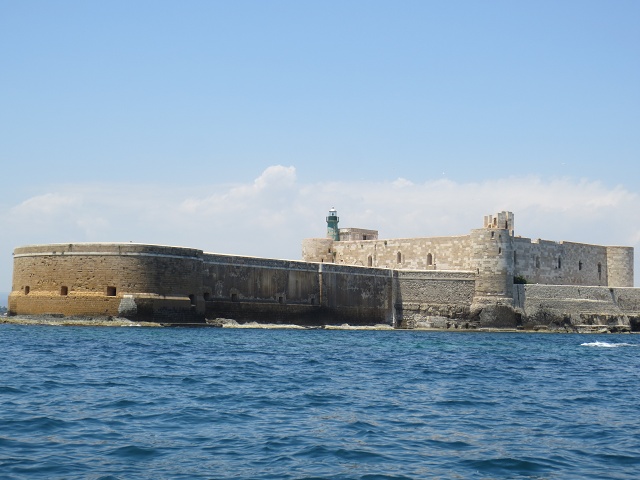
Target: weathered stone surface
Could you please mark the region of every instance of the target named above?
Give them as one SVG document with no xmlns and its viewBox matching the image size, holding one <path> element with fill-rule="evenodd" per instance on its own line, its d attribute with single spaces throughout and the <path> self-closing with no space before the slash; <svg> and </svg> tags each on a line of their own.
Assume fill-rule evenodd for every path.
<svg viewBox="0 0 640 480">
<path fill-rule="evenodd" d="M 243 324 L 258 322 L 279 325 L 337 325 L 368 326 L 381 324 L 402 328 L 470 329 L 513 329 L 559 331 L 640 331 L 640 289 L 633 288 L 633 249 L 527 239 L 513 236 L 513 214 L 504 212 L 485 217 L 484 228 L 472 230 L 467 236 L 379 240 L 370 230 L 349 229 L 349 237 L 357 240 L 308 239 L 303 242 L 304 262 L 208 253 L 195 249 L 154 245 L 99 243 L 36 245 L 17 248 L 14 252 L 14 276 L 8 314 L 59 317 L 122 317 L 138 322 L 215 324 L 222 317 Z M 514 276 L 524 277 L 541 284 L 514 284 Z"/>
</svg>

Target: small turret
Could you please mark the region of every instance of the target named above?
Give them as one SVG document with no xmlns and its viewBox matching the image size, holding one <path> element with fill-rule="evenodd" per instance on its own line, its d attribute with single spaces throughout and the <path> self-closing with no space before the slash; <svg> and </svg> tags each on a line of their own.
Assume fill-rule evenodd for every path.
<svg viewBox="0 0 640 480">
<path fill-rule="evenodd" d="M 337 241 L 339 241 L 340 237 L 338 225 L 339 220 L 336 209 L 333 206 L 329 211 L 327 218 L 326 216 L 327 226 L 327 238 Z"/>
<path fill-rule="evenodd" d="M 484 228 L 495 229 L 503 229 L 508 230 L 510 236 L 514 236 L 514 213 L 507 211 L 502 211 L 496 214 L 484 216 Z"/>
</svg>

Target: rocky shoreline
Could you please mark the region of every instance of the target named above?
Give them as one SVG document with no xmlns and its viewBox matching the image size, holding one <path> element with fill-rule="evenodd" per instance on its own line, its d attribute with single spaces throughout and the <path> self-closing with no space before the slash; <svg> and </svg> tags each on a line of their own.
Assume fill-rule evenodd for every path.
<svg viewBox="0 0 640 480">
<path fill-rule="evenodd" d="M 139 322 L 120 317 L 100 316 L 85 317 L 79 316 L 41 315 L 15 316 L 0 317 L 0 324 L 55 326 L 125 327 L 142 327 L 225 328 L 248 329 L 293 329 L 304 330 L 315 329 L 338 330 L 382 330 L 458 332 L 490 332 L 545 333 L 576 333 L 583 334 L 634 333 L 626 325 L 536 325 L 531 328 L 506 328 L 480 327 L 476 325 L 465 326 L 448 322 L 439 327 L 422 324 L 418 324 L 410 328 L 396 329 L 387 324 L 367 325 L 352 325 L 346 324 L 307 326 L 292 324 L 281 324 L 252 322 L 240 323 L 232 319 L 220 318 L 208 320 L 204 323 L 173 323 Z"/>
</svg>

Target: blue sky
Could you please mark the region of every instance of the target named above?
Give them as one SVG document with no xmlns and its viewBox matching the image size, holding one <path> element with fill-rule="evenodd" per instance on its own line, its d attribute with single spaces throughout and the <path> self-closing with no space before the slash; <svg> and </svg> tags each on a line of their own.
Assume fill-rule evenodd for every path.
<svg viewBox="0 0 640 480">
<path fill-rule="evenodd" d="M 110 2 L 0 0 L 0 188 L 0 291 L 10 291 L 13 248 L 21 244 L 88 241 L 129 241 L 177 244 L 227 253 L 299 258 L 301 238 L 324 235 L 326 209 L 336 206 L 343 225 L 379 229 L 382 237 L 461 234 L 482 225 L 482 215 L 508 208 L 516 214 L 516 233 L 535 238 L 640 246 L 640 1 L 566 1 L 162 1 Z"/>
</svg>

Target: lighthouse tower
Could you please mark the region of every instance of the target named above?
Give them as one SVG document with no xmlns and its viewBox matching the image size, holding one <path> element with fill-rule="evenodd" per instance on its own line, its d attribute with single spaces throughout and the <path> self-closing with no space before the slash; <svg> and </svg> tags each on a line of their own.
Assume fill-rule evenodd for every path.
<svg viewBox="0 0 640 480">
<path fill-rule="evenodd" d="M 333 207 L 329 210 L 329 214 L 326 218 L 327 224 L 327 238 L 337 241 L 341 240 L 340 239 L 338 224 L 339 220 L 336 209 Z"/>
</svg>

